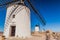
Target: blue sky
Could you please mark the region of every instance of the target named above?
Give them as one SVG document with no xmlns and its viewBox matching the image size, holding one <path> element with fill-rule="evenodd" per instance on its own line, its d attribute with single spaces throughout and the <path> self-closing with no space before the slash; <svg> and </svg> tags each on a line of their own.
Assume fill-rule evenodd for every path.
<svg viewBox="0 0 60 40">
<path fill-rule="evenodd" d="M 46 21 L 46 25 L 44 26 L 42 26 L 41 22 L 37 19 L 36 14 L 35 16 L 33 10 L 31 10 L 31 28 L 33 32 L 34 30 L 34 28 L 36 24 L 39 24 L 41 31 L 44 27 L 45 30 L 51 29 L 50 30 L 57 32 L 60 32 L 60 1 L 58 0 L 31 0 L 32 3 L 37 10 L 42 14 Z M 4 6 L 5 7 L 0 7 L 0 31 L 3 31 L 4 27 L 4 23 L 6 14 L 6 7 Z"/>
</svg>

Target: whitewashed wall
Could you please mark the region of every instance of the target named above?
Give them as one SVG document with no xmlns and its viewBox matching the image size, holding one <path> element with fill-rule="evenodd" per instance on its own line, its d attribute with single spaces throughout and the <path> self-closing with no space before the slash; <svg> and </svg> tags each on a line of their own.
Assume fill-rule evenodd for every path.
<svg viewBox="0 0 60 40">
<path fill-rule="evenodd" d="M 11 13 L 10 14 L 12 7 L 13 7 L 15 6 L 11 6 L 7 8 L 6 16 L 5 21 L 4 33 L 4 36 L 8 37 L 9 33 L 9 31 L 10 25 L 6 24 L 8 23 L 7 20 L 8 22 L 8 17 Z"/>
<path fill-rule="evenodd" d="M 15 37 L 17 37 L 17 36 L 22 38 L 23 36 L 23 38 L 28 37 L 32 36 L 31 35 L 31 28 L 30 24 L 31 26 L 30 19 L 30 10 L 25 6 L 19 5 L 19 7 L 15 10 L 13 14 L 17 15 L 15 16 L 16 17 L 12 19 L 8 26 L 5 26 L 4 34 L 7 39 L 10 35 L 10 31 L 11 32 L 10 26 L 15 25 L 16 26 L 16 30 Z M 8 16 L 12 6 L 11 6 L 7 8 L 7 12 L 6 16 Z M 21 7 L 22 7 L 22 8 L 21 9 Z M 17 9 L 18 9 L 18 10 L 17 11 Z M 6 19 L 7 21 L 7 18 Z M 6 30 L 7 30 L 7 31 L 6 32 Z"/>
</svg>

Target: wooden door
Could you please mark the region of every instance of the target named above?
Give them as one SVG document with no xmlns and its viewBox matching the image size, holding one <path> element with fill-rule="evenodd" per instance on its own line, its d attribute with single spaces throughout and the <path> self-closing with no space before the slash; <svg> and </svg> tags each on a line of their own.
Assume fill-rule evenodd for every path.
<svg viewBox="0 0 60 40">
<path fill-rule="evenodd" d="M 11 26 L 11 36 L 15 36 L 15 34 L 16 26 Z"/>
</svg>

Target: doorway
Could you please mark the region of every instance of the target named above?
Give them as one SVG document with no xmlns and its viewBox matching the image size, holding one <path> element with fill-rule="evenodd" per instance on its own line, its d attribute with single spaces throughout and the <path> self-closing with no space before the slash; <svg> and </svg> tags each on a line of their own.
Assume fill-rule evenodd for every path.
<svg viewBox="0 0 60 40">
<path fill-rule="evenodd" d="M 15 34 L 16 26 L 11 26 L 11 36 L 15 36 Z"/>
</svg>

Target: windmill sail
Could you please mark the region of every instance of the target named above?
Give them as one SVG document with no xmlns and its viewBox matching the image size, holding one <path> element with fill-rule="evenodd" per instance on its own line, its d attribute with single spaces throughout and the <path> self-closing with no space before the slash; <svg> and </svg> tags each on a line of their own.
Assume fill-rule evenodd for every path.
<svg viewBox="0 0 60 40">
<path fill-rule="evenodd" d="M 40 19 L 44 26 L 46 23 L 45 21 L 41 14 L 37 11 L 29 0 L 27 0 L 31 7 L 34 11 L 37 16 L 39 16 Z"/>
</svg>

